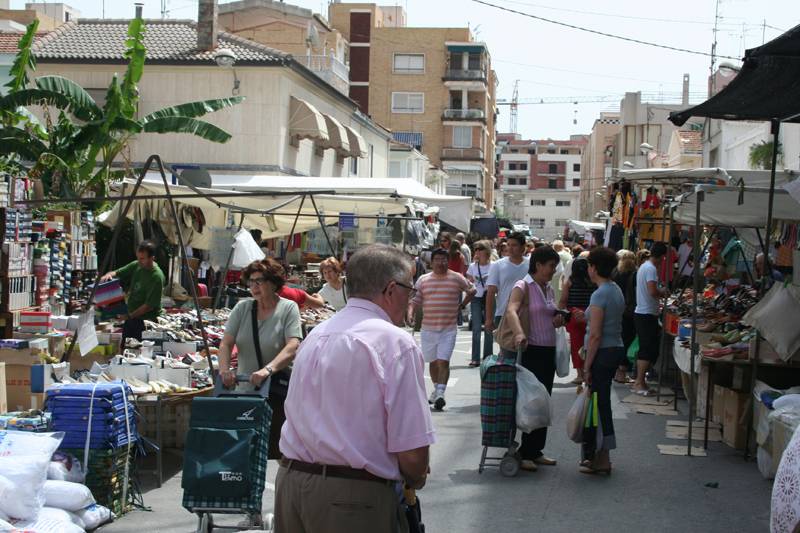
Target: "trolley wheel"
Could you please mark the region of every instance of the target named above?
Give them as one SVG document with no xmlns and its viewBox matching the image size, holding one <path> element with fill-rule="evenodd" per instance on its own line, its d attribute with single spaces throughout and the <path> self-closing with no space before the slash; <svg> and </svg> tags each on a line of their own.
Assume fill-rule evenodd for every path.
<svg viewBox="0 0 800 533">
<path fill-rule="evenodd" d="M 212 516 L 210 513 L 201 512 L 198 516 L 198 524 L 197 533 L 212 533 L 214 526 Z"/>
<path fill-rule="evenodd" d="M 506 477 L 515 477 L 518 473 L 520 469 L 520 460 L 513 454 L 509 454 L 507 453 L 500 462 L 499 468 L 502 475 Z"/>
</svg>

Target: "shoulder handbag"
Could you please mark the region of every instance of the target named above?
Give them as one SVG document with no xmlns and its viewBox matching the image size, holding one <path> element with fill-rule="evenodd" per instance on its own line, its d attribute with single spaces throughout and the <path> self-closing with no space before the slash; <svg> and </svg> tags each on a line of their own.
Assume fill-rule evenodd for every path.
<svg viewBox="0 0 800 533">
<path fill-rule="evenodd" d="M 506 307 L 506 314 L 502 317 L 495 334 L 495 339 L 499 346 L 507 351 L 516 352 L 517 348 L 515 341 L 514 342 L 515 333 L 506 319 L 509 310 Z M 525 282 L 525 289 L 523 293 L 523 299 L 519 310 L 518 315 L 523 332 L 527 339 L 530 327 L 529 322 L 529 295 L 530 289 L 529 285 Z"/>
<path fill-rule="evenodd" d="M 287 395 L 290 376 L 289 372 L 285 370 L 275 372 L 269 379 L 268 377 L 269 395 L 270 398 L 285 399 Z M 258 330 L 257 307 L 257 303 L 254 299 L 251 311 L 253 337 L 259 369 L 264 368 L 263 356 L 261 350 Z"/>
</svg>

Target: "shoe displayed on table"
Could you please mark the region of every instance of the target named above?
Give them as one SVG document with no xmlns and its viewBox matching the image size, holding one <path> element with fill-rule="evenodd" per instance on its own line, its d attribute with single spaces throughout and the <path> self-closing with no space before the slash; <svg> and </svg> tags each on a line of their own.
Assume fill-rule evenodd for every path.
<svg viewBox="0 0 800 533">
<path fill-rule="evenodd" d="M 444 393 L 438 393 L 433 403 L 433 405 L 434 409 L 438 411 L 442 411 L 446 404 Z"/>
</svg>

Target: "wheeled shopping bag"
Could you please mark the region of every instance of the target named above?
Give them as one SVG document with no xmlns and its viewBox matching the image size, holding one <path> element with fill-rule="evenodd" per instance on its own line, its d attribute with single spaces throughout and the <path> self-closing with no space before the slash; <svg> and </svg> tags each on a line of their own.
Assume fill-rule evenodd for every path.
<svg viewBox="0 0 800 533">
<path fill-rule="evenodd" d="M 268 380 L 257 390 L 246 392 L 225 390 L 218 381 L 214 397 L 199 397 L 192 400 L 190 423 L 185 445 L 182 484 L 184 490 L 183 507 L 198 515 L 198 533 L 205 533 L 216 529 L 251 529 L 255 527 L 271 531 L 271 516 L 262 518 L 262 496 L 265 486 L 269 435 L 272 413 L 266 399 L 269 388 Z M 249 516 L 249 524 L 240 528 L 214 526 L 212 514 L 241 514 Z M 237 376 L 237 383 L 248 382 L 249 376 Z"/>
<path fill-rule="evenodd" d="M 519 443 L 515 442 L 516 428 L 515 416 L 517 364 L 521 354 L 519 350 L 515 355 L 501 354 L 487 357 L 481 365 L 481 400 L 480 409 L 483 449 L 479 465 L 479 474 L 488 466 L 498 466 L 503 476 L 512 477 L 518 473 L 520 466 Z M 506 448 L 505 454 L 495 457 L 488 456 L 489 447 Z"/>
</svg>

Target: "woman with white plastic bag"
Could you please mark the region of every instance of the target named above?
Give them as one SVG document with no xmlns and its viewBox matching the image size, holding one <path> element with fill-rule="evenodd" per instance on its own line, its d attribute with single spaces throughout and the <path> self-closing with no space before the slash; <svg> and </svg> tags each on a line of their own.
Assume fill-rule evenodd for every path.
<svg viewBox="0 0 800 533">
<path fill-rule="evenodd" d="M 498 335 L 502 337 L 502 331 L 507 328 L 513 331 L 514 345 L 524 350 L 519 364 L 533 374 L 538 382 L 546 390 L 548 397 L 546 413 L 549 421 L 550 408 L 549 403 L 556 371 L 556 329 L 564 325 L 565 318 L 557 309 L 552 288 L 549 283 L 553 276 L 560 258 L 550 246 L 535 248 L 531 254 L 529 264 L 529 274 L 514 285 L 503 320 L 498 329 Z M 543 452 L 546 443 L 547 426 L 535 429 L 529 433 L 523 433 L 520 446 L 521 470 L 535 471 L 538 465 L 556 465 L 556 460 L 545 456 Z M 521 370 L 518 374 L 518 395 L 520 386 L 528 388 L 530 381 Z M 520 312 L 524 300 L 527 305 L 527 323 L 523 326 L 520 320 Z M 505 348 L 503 357 L 513 357 Z"/>
<path fill-rule="evenodd" d="M 619 365 L 625 356 L 625 350 L 622 338 L 622 317 L 625 307 L 625 300 L 619 287 L 610 279 L 618 260 L 615 252 L 609 248 L 601 247 L 592 250 L 589 256 L 589 274 L 598 289 L 592 294 L 588 311 L 588 331 L 585 344 L 587 356 L 584 368 L 584 377 L 590 393 L 585 419 L 582 446 L 582 459 L 578 471 L 588 474 L 611 474 L 610 450 L 617 448 L 611 408 L 611 384 Z"/>
</svg>

